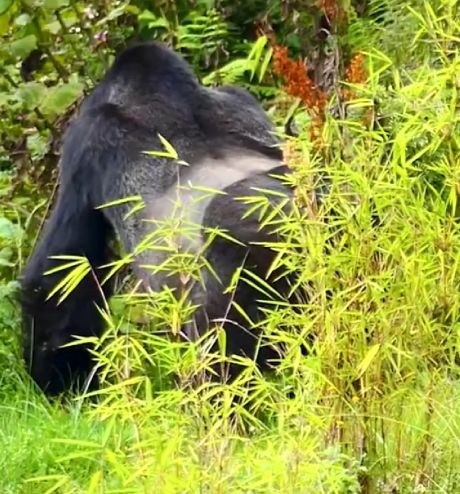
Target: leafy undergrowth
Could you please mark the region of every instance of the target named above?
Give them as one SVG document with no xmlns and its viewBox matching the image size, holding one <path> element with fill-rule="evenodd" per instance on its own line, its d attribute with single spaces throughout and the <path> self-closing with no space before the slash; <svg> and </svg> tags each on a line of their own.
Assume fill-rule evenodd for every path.
<svg viewBox="0 0 460 494">
<path fill-rule="evenodd" d="M 0 464 L 2 468 L 2 493 L 31 492 L 185 492 L 356 492 L 357 464 L 332 445 L 323 448 L 320 437 L 323 426 L 317 417 L 312 423 L 307 417 L 289 418 L 289 404 L 280 407 L 283 424 L 279 426 L 254 428 L 250 435 L 240 435 L 215 420 L 204 421 L 197 419 L 193 412 L 181 411 L 179 393 L 171 391 L 144 402 L 118 400 L 116 418 L 111 409 L 102 407 L 96 414 L 88 410 L 78 413 L 73 409 L 68 413 L 36 403 L 22 402 L 1 409 L 2 447 Z"/>
<path fill-rule="evenodd" d="M 3 493 L 26 493 L 49 492 L 72 493 L 126 492 L 191 493 L 201 492 L 282 493 L 320 492 L 329 493 L 376 492 L 455 492 L 460 480 L 458 449 L 460 437 L 460 387 L 457 381 L 420 374 L 410 382 L 403 382 L 394 390 L 372 400 L 331 400 L 337 390 L 321 396 L 324 382 L 318 375 L 318 358 L 311 358 L 303 365 L 304 382 L 296 382 L 299 391 L 294 397 L 286 398 L 282 386 L 259 379 L 253 383 L 254 395 L 263 401 L 263 415 L 260 401 L 258 418 L 247 408 L 232 405 L 230 388 L 222 389 L 223 400 L 211 402 L 203 399 L 202 393 L 169 389 L 152 394 L 147 380 L 139 380 L 106 390 L 98 405 L 51 405 L 29 388 L 17 381 L 20 388 L 14 395 L 2 395 L 0 407 L 0 466 L 2 473 L 0 484 Z M 342 411 L 336 412 L 342 402 Z"/>
<path fill-rule="evenodd" d="M 460 59 L 455 44 L 459 30 L 452 2 L 440 2 L 435 13 L 428 1 L 424 11 L 412 11 L 420 26 L 413 40 L 403 39 L 410 61 L 397 68 L 387 56 L 373 49 L 366 56 L 369 80 L 354 91 L 354 100 L 347 103 L 347 119 L 335 120 L 327 114 L 320 141 L 295 140 L 290 161 L 298 191 L 297 208 L 282 221 L 283 241 L 273 247 L 279 251 L 279 267 L 296 276 L 298 304 L 280 304 L 268 314 L 264 325 L 269 343 L 283 343 L 287 354 L 273 375 L 259 375 L 249 362 L 239 381 L 230 386 L 196 382 L 191 386 L 191 376 L 206 366 L 206 356 L 197 348 L 168 341 L 139 321 L 177 320 L 178 309 L 165 299 L 144 302 L 133 297 L 113 303 L 99 355 L 106 386 L 97 395 L 49 404 L 31 385 L 18 357 L 18 319 L 12 301 L 14 290 L 5 268 L 13 257 L 22 258 L 24 224 L 13 219 L 22 206 L 15 203 L 2 210 L 0 234 L 9 249 L 1 251 L 0 360 L 0 492 L 4 493 L 338 493 L 451 493 L 460 492 L 460 420 L 459 337 L 460 235 L 458 199 L 460 176 L 460 134 L 458 110 Z M 311 197 L 320 177 L 329 190 L 320 208 Z M 174 386 L 172 376 L 180 377 L 181 386 Z"/>
</svg>

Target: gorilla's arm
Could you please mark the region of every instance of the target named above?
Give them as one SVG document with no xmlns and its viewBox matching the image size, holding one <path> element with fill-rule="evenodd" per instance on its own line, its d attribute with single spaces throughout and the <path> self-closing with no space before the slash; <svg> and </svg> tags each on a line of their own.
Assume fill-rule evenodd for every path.
<svg viewBox="0 0 460 494">
<path fill-rule="evenodd" d="M 111 284 L 107 283 L 101 286 L 102 274 L 98 268 L 113 259 L 108 243 L 114 232 L 114 226 L 107 217 L 104 210 L 96 208 L 103 204 L 104 192 L 109 177 L 116 181 L 117 173 L 131 164 L 132 140 L 129 133 L 130 127 L 142 135 L 141 130 L 114 105 L 104 104 L 80 115 L 71 125 L 67 133 L 60 163 L 60 186 L 58 198 L 38 243 L 22 276 L 21 285 L 21 299 L 24 327 L 24 358 L 35 381 L 50 394 L 55 394 L 69 387 L 73 379 L 85 379 L 91 368 L 90 354 L 82 345 L 65 348 L 59 348 L 72 340 L 72 336 L 99 336 L 103 329 L 103 321 L 96 306 L 103 307 L 105 301 L 111 294 Z M 64 262 L 50 257 L 59 255 L 87 257 L 91 270 L 63 301 L 59 304 L 59 293 L 50 298 L 49 294 L 67 272 L 60 271 L 49 275 L 44 273 Z M 113 198 L 106 195 L 107 201 Z"/>
<path fill-rule="evenodd" d="M 280 165 L 269 170 L 255 174 L 233 183 L 223 189 L 223 193 L 216 196 L 210 203 L 204 215 L 203 222 L 204 227 L 216 228 L 218 227 L 226 231 L 233 238 L 250 246 L 253 242 L 268 242 L 276 238 L 272 228 L 262 228 L 261 220 L 257 212 L 246 214 L 251 206 L 246 202 L 245 198 L 264 197 L 273 209 L 281 205 L 283 210 L 288 211 L 290 207 L 290 201 L 293 197 L 295 191 L 283 177 L 291 173 L 287 165 Z"/>
<path fill-rule="evenodd" d="M 40 387 L 53 394 L 70 386 L 71 378 L 80 374 L 81 370 L 87 370 L 91 367 L 89 354 L 82 346 L 58 350 L 60 346 L 70 341 L 72 335 L 86 336 L 99 335 L 103 328 L 103 323 L 95 305 L 103 306 L 103 291 L 105 297 L 110 297 L 110 285 L 99 286 L 97 267 L 111 260 L 107 244 L 111 233 L 111 227 L 102 214 L 93 208 L 85 191 L 87 187 L 85 182 L 89 178 L 83 174 L 76 175 L 71 183 L 66 184 L 61 188 L 57 203 L 45 227 L 43 234 L 23 275 L 22 284 L 22 307 L 24 319 L 24 357 L 32 375 Z M 47 300 L 49 293 L 62 278 L 63 272 L 47 275 L 43 274 L 48 270 L 59 265 L 58 261 L 49 258 L 57 255 L 74 255 L 87 257 L 93 272 L 86 276 L 67 298 L 58 306 L 58 294 Z"/>
<path fill-rule="evenodd" d="M 227 353 L 246 356 L 253 358 L 256 351 L 256 360 L 263 369 L 270 360 L 279 358 L 278 351 L 268 346 L 257 347 L 260 330 L 252 328 L 249 319 L 255 326 L 260 319 L 263 295 L 252 285 L 239 280 L 235 290 L 230 292 L 226 289 L 230 284 L 235 272 L 241 268 L 249 270 L 262 279 L 269 282 L 273 289 L 281 295 L 287 293 L 287 279 L 268 279 L 268 272 L 276 255 L 269 247 L 257 244 L 274 242 L 280 239 L 275 225 L 263 227 L 258 211 L 247 215 L 249 205 L 239 198 L 262 196 L 266 198 L 270 205 L 267 213 L 271 214 L 272 208 L 279 208 L 288 214 L 293 196 L 293 188 L 281 178 L 291 171 L 284 164 L 268 172 L 260 173 L 234 183 L 224 189 L 225 194 L 216 196 L 210 203 L 204 215 L 203 224 L 204 229 L 221 229 L 237 243 L 223 236 L 216 236 L 207 253 L 207 258 L 215 274 L 206 273 L 206 312 L 211 325 L 213 321 L 222 324 L 227 334 Z M 228 377 L 233 378 L 239 371 L 238 365 L 231 364 L 228 370 Z M 244 310 L 245 316 L 240 313 L 238 306 Z"/>
</svg>

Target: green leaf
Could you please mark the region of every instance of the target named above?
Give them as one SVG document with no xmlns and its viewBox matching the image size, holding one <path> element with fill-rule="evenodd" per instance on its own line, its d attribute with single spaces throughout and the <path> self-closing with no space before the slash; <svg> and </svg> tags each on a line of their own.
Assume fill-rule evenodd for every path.
<svg viewBox="0 0 460 494">
<path fill-rule="evenodd" d="M 2 36 L 8 33 L 10 26 L 10 19 L 8 15 L 0 15 L 0 36 Z"/>
<path fill-rule="evenodd" d="M 53 10 L 61 8 L 69 5 L 69 0 L 44 0 L 43 6 L 48 9 Z"/>
<path fill-rule="evenodd" d="M 1 249 L 0 250 L 0 266 L 9 267 L 15 266 L 14 265 L 14 264 L 11 260 L 13 256 L 13 251 L 10 247 L 6 247 Z"/>
<path fill-rule="evenodd" d="M 18 226 L 6 218 L 2 217 L 0 220 L 0 239 L 11 242 L 20 240 L 22 233 L 22 229 Z"/>
<path fill-rule="evenodd" d="M 168 28 L 169 24 L 167 20 L 163 17 L 159 17 L 154 14 L 148 10 L 144 10 L 138 17 L 139 22 L 145 24 L 150 28 L 154 28 L 159 27 Z"/>
<path fill-rule="evenodd" d="M 247 62 L 251 69 L 251 79 L 254 77 L 259 61 L 262 57 L 265 47 L 268 43 L 268 39 L 264 36 L 260 36 L 254 44 L 247 58 Z"/>
<path fill-rule="evenodd" d="M 357 371 L 357 379 L 361 378 L 366 371 L 369 367 L 372 362 L 380 349 L 381 345 L 378 343 L 370 347 L 365 356 L 361 362 L 358 366 Z"/>
<path fill-rule="evenodd" d="M 83 89 L 83 84 L 76 80 L 71 82 L 59 85 L 49 89 L 47 96 L 40 106 L 40 109 L 45 116 L 53 116 L 62 114 L 67 108 L 75 102 L 82 93 Z"/>
<path fill-rule="evenodd" d="M 117 206 L 128 203 L 129 202 L 137 202 L 135 203 L 143 202 L 142 197 L 138 195 L 134 196 L 130 196 L 114 200 L 103 204 L 96 207 L 96 209 L 101 209 L 110 207 Z"/>
<path fill-rule="evenodd" d="M 263 80 L 265 76 L 265 74 L 272 59 L 273 51 L 271 47 L 265 54 L 265 55 L 259 70 L 259 82 L 260 84 Z"/>
<path fill-rule="evenodd" d="M 149 29 L 162 28 L 167 29 L 169 28 L 169 24 L 167 20 L 161 17 L 160 17 L 155 20 L 147 23 Z"/>
<path fill-rule="evenodd" d="M 30 23 L 31 19 L 29 14 L 25 13 L 24 13 L 16 17 L 14 21 L 15 25 L 24 27 L 25 26 Z"/>
<path fill-rule="evenodd" d="M 6 13 L 12 5 L 13 4 L 13 0 L 0 0 L 0 15 L 2 15 Z"/>
<path fill-rule="evenodd" d="M 47 301 L 59 292 L 59 303 L 62 303 L 81 282 L 91 271 L 91 267 L 87 258 L 76 256 L 52 256 L 53 259 L 59 259 L 66 260 L 70 259 L 70 262 L 64 263 L 52 269 L 49 270 L 44 274 L 48 275 L 65 270 L 70 269 L 70 270 L 48 294 Z"/>
<path fill-rule="evenodd" d="M 19 57 L 22 59 L 26 58 L 37 46 L 37 40 L 35 35 L 28 35 L 12 42 L 8 46 L 8 51 L 15 57 Z"/>
<path fill-rule="evenodd" d="M 0 107 L 7 105 L 9 103 L 11 96 L 11 94 L 6 92 L 0 92 Z"/>
<path fill-rule="evenodd" d="M 169 141 L 160 134 L 158 134 L 158 136 L 165 150 L 166 151 L 144 151 L 144 154 L 151 156 L 163 157 L 172 159 L 177 160 L 179 158 L 177 153 L 173 146 L 169 143 Z M 185 164 L 184 162 L 180 162 L 180 163 Z"/>
<path fill-rule="evenodd" d="M 96 23 L 96 26 L 104 26 L 109 22 L 116 19 L 124 14 L 129 11 L 129 2 L 125 2 L 125 3 L 116 8 L 111 9 L 108 15 L 101 19 Z"/>
<path fill-rule="evenodd" d="M 16 95 L 19 101 L 24 105 L 27 110 L 32 110 L 38 107 L 46 96 L 47 90 L 46 85 L 36 82 L 30 82 L 21 86 L 17 91 Z"/>
<path fill-rule="evenodd" d="M 60 23 L 57 21 L 53 21 L 45 25 L 43 29 L 50 33 L 55 35 L 60 32 L 62 28 Z"/>
<path fill-rule="evenodd" d="M 26 141 L 27 145 L 27 149 L 29 152 L 33 160 L 37 160 L 42 159 L 49 150 L 50 144 L 48 135 L 43 135 L 38 132 L 35 133 L 28 136 Z"/>
<path fill-rule="evenodd" d="M 223 328 L 219 328 L 218 331 L 218 345 L 219 351 L 221 358 L 225 358 L 226 354 L 227 345 L 226 332 Z"/>
</svg>

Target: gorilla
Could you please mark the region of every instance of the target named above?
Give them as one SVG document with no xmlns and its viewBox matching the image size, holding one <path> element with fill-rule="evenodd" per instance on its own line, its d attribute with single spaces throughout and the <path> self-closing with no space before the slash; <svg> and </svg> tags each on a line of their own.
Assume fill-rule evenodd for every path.
<svg viewBox="0 0 460 494">
<path fill-rule="evenodd" d="M 274 205 L 283 198 L 292 198 L 293 191 L 280 177 L 290 172 L 282 162 L 281 144 L 273 125 L 252 94 L 240 88 L 227 86 L 209 88 L 201 85 L 187 63 L 177 54 L 159 42 L 134 45 L 119 55 L 102 80 L 85 100 L 65 135 L 59 169 L 59 191 L 56 203 L 21 278 L 21 299 L 24 340 L 24 359 L 35 382 L 49 395 L 59 394 L 88 379 L 94 366 L 89 348 L 82 345 L 64 346 L 77 337 L 101 336 L 105 324 L 98 309 L 111 296 L 113 288 L 109 282 L 100 284 L 105 274 L 101 267 L 115 259 L 109 246 L 112 238 L 118 238 L 125 252 L 134 253 L 135 273 L 147 290 L 159 291 L 165 286 L 174 290 L 179 287 L 179 278 L 151 268 L 165 263 L 169 255 L 166 244 L 136 250 L 139 243 L 153 234 L 174 213 L 179 196 L 184 219 L 202 227 L 194 238 L 185 235 L 179 240 L 183 252 L 196 253 L 205 245 L 208 230 L 219 227 L 227 236 L 216 236 L 207 248 L 205 256 L 214 273 L 203 272 L 204 282 L 191 288 L 190 295 L 198 307 L 192 329 L 184 329 L 185 337 L 192 339 L 204 334 L 217 319 L 227 333 L 227 353 L 252 357 L 263 368 L 278 354 L 273 348 L 258 345 L 261 332 L 248 326 L 248 321 L 234 305 L 242 307 L 253 323 L 261 318 L 260 295 L 251 284 L 239 283 L 233 294 L 225 290 L 237 268 L 245 266 L 265 280 L 275 253 L 259 244 L 274 238 L 275 232 L 262 228 L 257 214 L 247 214 L 247 205 L 237 198 L 265 194 Z M 58 302 L 58 295 L 48 296 L 64 275 L 61 271 L 48 272 L 60 264 L 53 256 L 86 256 L 92 269 L 64 301 Z M 134 212 L 131 205 L 119 199 L 140 195 L 145 206 Z M 176 152 L 178 156 L 165 156 L 165 140 Z M 285 282 L 279 281 L 276 288 L 283 292 Z M 196 189 L 207 190 L 203 198 Z M 238 369 L 230 369 L 229 375 L 235 374 Z"/>
</svg>

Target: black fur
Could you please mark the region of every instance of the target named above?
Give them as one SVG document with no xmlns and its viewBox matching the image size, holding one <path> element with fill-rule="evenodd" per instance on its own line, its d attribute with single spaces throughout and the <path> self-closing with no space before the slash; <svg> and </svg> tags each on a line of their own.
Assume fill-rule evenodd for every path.
<svg viewBox="0 0 460 494">
<path fill-rule="evenodd" d="M 101 82 L 86 99 L 65 137 L 60 166 L 60 188 L 57 202 L 22 277 L 22 303 L 24 326 L 24 357 L 33 378 L 48 394 L 56 394 L 87 379 L 93 365 L 87 349 L 81 347 L 59 348 L 76 336 L 101 335 L 103 323 L 97 309 L 111 294 L 110 284 L 100 287 L 101 273 L 99 267 L 113 259 L 107 245 L 114 234 L 118 235 L 125 250 L 129 252 L 155 227 L 143 220 L 153 217 L 167 217 L 170 207 L 168 202 L 176 189 L 177 180 L 185 182 L 189 179 L 202 185 L 224 189 L 227 195 L 217 195 L 192 214 L 205 226 L 220 226 L 245 243 L 262 240 L 264 236 L 255 218 L 242 221 L 243 205 L 232 198 L 239 195 L 250 195 L 250 187 L 278 188 L 290 196 L 290 189 L 268 175 L 270 171 L 280 165 L 281 154 L 272 124 L 253 97 L 242 89 L 230 87 L 211 89 L 201 86 L 186 62 L 161 44 L 151 43 L 131 47 L 121 54 Z M 223 318 L 230 300 L 221 291 L 234 270 L 246 259 L 263 275 L 271 260 L 268 249 L 240 247 L 217 239 L 208 254 L 223 284 L 209 278 L 205 292 L 201 294 L 207 317 L 198 322 L 199 334 L 207 329 L 207 319 Z M 45 276 L 44 272 L 58 264 L 49 258 L 56 255 L 81 255 L 87 257 L 93 270 L 62 304 L 58 304 L 56 295 L 48 300 L 47 295 L 62 277 L 61 272 Z M 159 275 L 154 276 L 139 267 L 142 263 L 155 265 L 163 260 L 163 255 L 148 250 L 137 258 L 137 273 L 151 289 L 157 290 L 166 284 L 174 286 L 174 282 Z M 230 351 L 253 355 L 256 340 L 242 331 L 234 332 L 231 322 L 227 324 Z M 141 195 L 147 207 L 138 214 L 125 217 L 132 204 L 96 210 L 101 205 L 130 195 Z M 168 140 L 188 167 L 180 166 L 169 159 L 146 155 L 145 151 L 162 149 L 159 133 Z M 256 294 L 250 289 L 241 287 L 235 296 L 256 321 L 257 317 Z M 230 317 L 243 325 L 238 315 L 232 311 Z M 262 354 L 259 359 L 261 364 L 270 356 Z"/>
<path fill-rule="evenodd" d="M 248 216 L 246 203 L 237 199 L 264 195 L 274 207 L 281 201 L 292 196 L 292 188 L 276 177 L 289 174 L 291 170 L 286 166 L 280 166 L 272 170 L 270 174 L 262 173 L 237 182 L 224 189 L 225 195 L 217 195 L 210 204 L 204 217 L 203 226 L 213 228 L 222 228 L 233 240 L 223 237 L 216 237 L 207 252 L 207 259 L 217 276 L 208 275 L 206 279 L 207 313 L 209 320 L 222 320 L 226 308 L 224 326 L 227 333 L 227 353 L 254 358 L 261 369 L 266 369 L 281 357 L 280 348 L 269 345 L 265 342 L 259 346 L 261 330 L 248 326 L 248 317 L 256 326 L 261 316 L 260 309 L 265 305 L 260 300 L 266 298 L 253 284 L 244 283 L 244 273 L 234 292 L 229 293 L 225 288 L 230 285 L 234 272 L 241 267 L 252 272 L 260 278 L 269 282 L 273 292 L 270 297 L 276 292 L 285 299 L 289 291 L 289 278 L 275 274 L 268 278 L 267 274 L 271 268 L 274 257 L 273 251 L 261 244 L 278 241 L 277 227 L 274 225 L 261 228 L 258 213 Z M 230 364 L 226 370 L 226 377 L 231 379 L 239 373 L 240 367 L 236 364 Z M 244 308 L 244 316 L 236 307 Z M 287 202 L 284 209 L 288 209 L 291 203 Z"/>
</svg>

